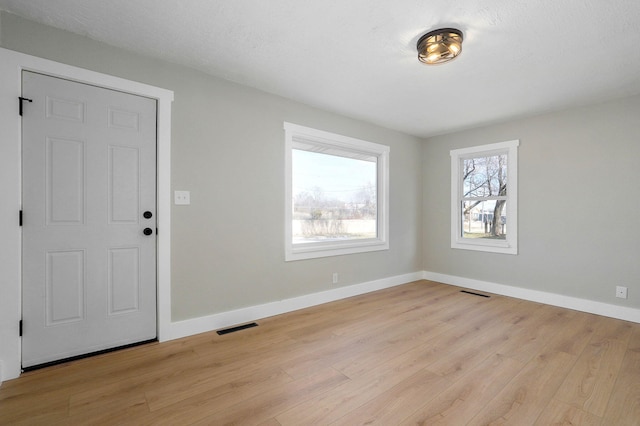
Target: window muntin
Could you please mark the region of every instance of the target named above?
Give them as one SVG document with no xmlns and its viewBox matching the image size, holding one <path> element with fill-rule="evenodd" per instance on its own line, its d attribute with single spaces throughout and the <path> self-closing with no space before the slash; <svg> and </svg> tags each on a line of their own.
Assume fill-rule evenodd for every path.
<svg viewBox="0 0 640 426">
<path fill-rule="evenodd" d="M 387 249 L 388 207 L 388 158 L 389 148 L 385 146 L 292 124 L 285 122 L 286 148 L 286 181 L 285 260 L 295 260 Z"/>
<path fill-rule="evenodd" d="M 501 143 L 451 151 L 452 165 L 452 233 L 451 244 L 452 248 L 487 251 L 512 254 L 517 254 L 517 148 L 520 141 L 509 141 Z"/>
</svg>

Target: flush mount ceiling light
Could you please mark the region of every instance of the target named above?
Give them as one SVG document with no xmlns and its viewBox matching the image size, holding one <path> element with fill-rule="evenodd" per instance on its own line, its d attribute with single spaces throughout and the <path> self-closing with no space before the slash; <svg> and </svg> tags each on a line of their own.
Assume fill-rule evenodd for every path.
<svg viewBox="0 0 640 426">
<path fill-rule="evenodd" d="M 463 36 L 461 31 L 453 28 L 444 28 L 431 31 L 423 35 L 417 42 L 418 58 L 421 62 L 430 65 L 445 63 L 452 60 L 461 53 L 462 47 Z"/>
</svg>

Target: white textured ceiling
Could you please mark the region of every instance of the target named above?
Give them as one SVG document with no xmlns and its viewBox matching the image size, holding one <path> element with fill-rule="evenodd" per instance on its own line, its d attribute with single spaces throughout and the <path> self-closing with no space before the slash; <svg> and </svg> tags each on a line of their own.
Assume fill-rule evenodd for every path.
<svg viewBox="0 0 640 426">
<path fill-rule="evenodd" d="M 423 137 L 568 107 L 640 93 L 640 0 L 299 0 L 0 0 L 0 8 L 28 19 L 77 33 L 121 48 L 183 64 L 226 79 L 338 113 Z M 448 26 L 461 28 L 465 38 L 462 55 L 450 64 L 429 67 L 416 61 L 416 40 L 428 30 Z"/>
</svg>

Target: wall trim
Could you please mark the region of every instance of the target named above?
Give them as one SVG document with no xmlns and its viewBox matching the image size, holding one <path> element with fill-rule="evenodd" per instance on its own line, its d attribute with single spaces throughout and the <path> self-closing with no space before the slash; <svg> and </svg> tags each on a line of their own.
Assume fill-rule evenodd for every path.
<svg viewBox="0 0 640 426">
<path fill-rule="evenodd" d="M 158 336 L 160 341 L 167 340 L 167 330 L 171 320 L 171 271 L 170 267 L 171 237 L 171 177 L 170 173 L 171 159 L 171 106 L 174 96 L 172 91 L 80 68 L 6 49 L 0 47 L 0 130 L 0 188 L 3 194 L 3 201 L 0 205 L 0 273 L 0 330 L 0 382 L 19 377 L 21 370 L 21 341 L 18 330 L 18 324 L 21 317 L 21 229 L 18 224 L 17 215 L 21 207 L 21 121 L 17 111 L 18 104 L 17 100 L 21 93 L 21 79 L 22 69 L 143 96 L 157 100 L 157 171 L 157 223 L 160 230 L 157 238 Z"/>
<path fill-rule="evenodd" d="M 170 330 L 170 339 L 175 339 L 215 330 L 243 323 L 249 322 L 330 302 L 404 284 L 423 279 L 423 272 L 414 272 L 329 290 L 268 303 L 186 320 L 171 323 Z"/>
<path fill-rule="evenodd" d="M 427 271 L 423 271 L 423 278 L 429 280 L 451 285 L 467 288 L 540 303 L 599 315 L 632 322 L 640 323 L 640 310 L 632 308 L 563 295 L 484 281 L 462 277 L 438 273 Z"/>
</svg>

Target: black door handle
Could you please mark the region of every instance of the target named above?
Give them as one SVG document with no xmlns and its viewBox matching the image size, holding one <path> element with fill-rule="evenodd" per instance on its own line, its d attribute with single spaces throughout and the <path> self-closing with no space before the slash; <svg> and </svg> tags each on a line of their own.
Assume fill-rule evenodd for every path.
<svg viewBox="0 0 640 426">
<path fill-rule="evenodd" d="M 146 219 L 148 219 L 152 218 L 153 215 L 151 211 L 146 211 L 143 213 L 143 217 Z"/>
<path fill-rule="evenodd" d="M 143 234 L 147 236 L 151 235 L 153 232 L 154 231 L 150 228 L 146 228 L 143 230 Z"/>
</svg>

